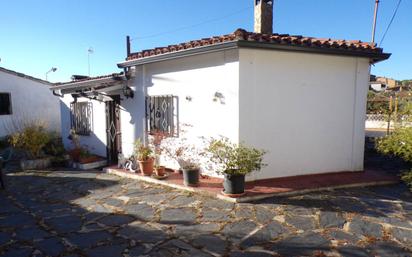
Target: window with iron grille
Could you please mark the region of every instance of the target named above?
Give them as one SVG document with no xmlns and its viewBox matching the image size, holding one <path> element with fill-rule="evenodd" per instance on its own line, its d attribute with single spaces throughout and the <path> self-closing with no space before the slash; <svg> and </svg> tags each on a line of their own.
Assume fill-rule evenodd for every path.
<svg viewBox="0 0 412 257">
<path fill-rule="evenodd" d="M 71 127 L 75 132 L 76 134 L 81 135 L 90 135 L 90 134 L 92 130 L 92 103 L 90 102 L 74 102 L 76 103 L 71 103 Z"/>
<path fill-rule="evenodd" d="M 177 113 L 178 97 L 171 95 L 164 95 L 162 96 L 150 96 L 146 97 L 146 106 L 147 128 L 149 133 L 151 134 L 159 132 L 164 133 L 169 136 L 176 136 L 178 131 L 176 127 L 177 125 Z"/>
<path fill-rule="evenodd" d="M 0 93 L 0 115 L 11 115 L 12 113 L 11 95 L 10 93 Z"/>
</svg>

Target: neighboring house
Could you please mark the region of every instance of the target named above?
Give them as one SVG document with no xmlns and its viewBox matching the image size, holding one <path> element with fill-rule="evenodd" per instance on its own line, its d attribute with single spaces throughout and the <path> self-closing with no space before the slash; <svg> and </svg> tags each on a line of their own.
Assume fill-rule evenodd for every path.
<svg viewBox="0 0 412 257">
<path fill-rule="evenodd" d="M 376 82 L 386 85 L 386 86 L 388 89 L 393 88 L 397 86 L 397 81 L 391 78 L 381 77 L 376 77 Z"/>
<path fill-rule="evenodd" d="M 378 92 L 385 91 L 387 89 L 387 85 L 385 84 L 374 81 L 373 81 L 371 82 L 370 83 L 370 89 L 375 90 L 373 91 Z"/>
<path fill-rule="evenodd" d="M 376 76 L 371 74 L 370 76 L 369 89 L 374 91 L 376 92 L 380 92 L 386 90 L 386 84 L 376 81 Z"/>
<path fill-rule="evenodd" d="M 59 100 L 54 96 L 50 90 L 52 84 L 46 81 L 17 72 L 0 67 L 0 138 L 16 131 L 22 124 L 32 122 L 41 122 L 46 124 L 49 130 L 60 132 L 60 113 Z"/>
<path fill-rule="evenodd" d="M 264 161 L 269 165 L 260 172 L 248 176 L 246 180 L 251 180 L 319 173 L 363 170 L 366 104 L 369 78 L 370 64 L 387 59 L 391 56 L 372 44 L 359 41 L 350 41 L 272 34 L 272 1 L 256 1 L 255 33 L 239 29 L 232 34 L 203 39 L 129 54 L 126 60 L 117 65 L 127 73 L 75 81 L 54 86 L 54 92 L 63 96 L 62 113 L 63 134 L 67 134 L 72 126 L 82 134 L 81 141 L 86 145 L 90 145 L 94 152 L 108 157 L 112 162 L 116 162 L 118 151 L 129 157 L 132 153 L 134 140 L 142 138 L 153 129 L 160 129 L 176 136 L 178 124 L 190 124 L 189 133 L 193 136 L 217 137 L 222 134 L 235 142 L 243 142 L 268 151 Z M 71 143 L 66 139 L 65 143 L 68 147 Z"/>
<path fill-rule="evenodd" d="M 400 86 L 397 85 L 397 81 L 393 79 L 384 77 L 374 76 L 376 75 L 371 75 L 370 78 L 370 89 L 375 90 L 373 91 L 379 92 L 383 91 L 388 90 L 396 91 L 398 89 L 399 91 Z"/>
</svg>

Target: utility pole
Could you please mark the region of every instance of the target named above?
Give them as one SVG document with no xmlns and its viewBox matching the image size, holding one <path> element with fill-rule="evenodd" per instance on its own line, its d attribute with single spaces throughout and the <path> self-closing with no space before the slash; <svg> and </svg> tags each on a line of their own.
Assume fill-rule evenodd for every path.
<svg viewBox="0 0 412 257">
<path fill-rule="evenodd" d="M 375 37 L 376 27 L 378 11 L 379 4 L 379 0 L 375 0 L 375 5 L 374 14 L 373 23 L 372 34 L 372 38 L 371 42 L 374 43 L 375 43 Z"/>
</svg>

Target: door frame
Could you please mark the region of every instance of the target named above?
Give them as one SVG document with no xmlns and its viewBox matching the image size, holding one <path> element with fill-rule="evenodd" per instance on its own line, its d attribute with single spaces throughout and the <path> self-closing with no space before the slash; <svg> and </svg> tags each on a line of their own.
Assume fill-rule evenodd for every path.
<svg viewBox="0 0 412 257">
<path fill-rule="evenodd" d="M 117 164 L 118 160 L 118 155 L 122 153 L 121 138 L 121 128 L 120 105 L 121 100 L 120 95 L 109 96 L 114 100 L 105 102 L 106 106 L 105 105 L 106 119 L 106 136 L 107 140 L 106 144 L 107 160 L 109 165 Z"/>
</svg>

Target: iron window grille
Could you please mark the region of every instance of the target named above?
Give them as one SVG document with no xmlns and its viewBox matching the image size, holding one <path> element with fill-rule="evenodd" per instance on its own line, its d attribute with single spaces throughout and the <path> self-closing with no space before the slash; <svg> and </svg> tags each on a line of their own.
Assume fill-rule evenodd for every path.
<svg viewBox="0 0 412 257">
<path fill-rule="evenodd" d="M 71 108 L 71 127 L 74 131 L 76 134 L 81 135 L 89 136 L 91 134 L 92 128 L 92 123 L 93 119 L 92 108 L 93 107 L 92 102 L 74 102 L 76 103 L 71 103 L 70 110 Z"/>
<path fill-rule="evenodd" d="M 11 115 L 12 113 L 11 95 L 10 93 L 0 93 L 0 115 Z"/>
<path fill-rule="evenodd" d="M 164 95 L 160 96 L 146 96 L 146 108 L 147 130 L 150 134 L 159 133 L 163 133 L 169 136 L 178 136 L 178 130 L 177 126 L 178 122 L 178 97 L 171 95 Z"/>
</svg>

